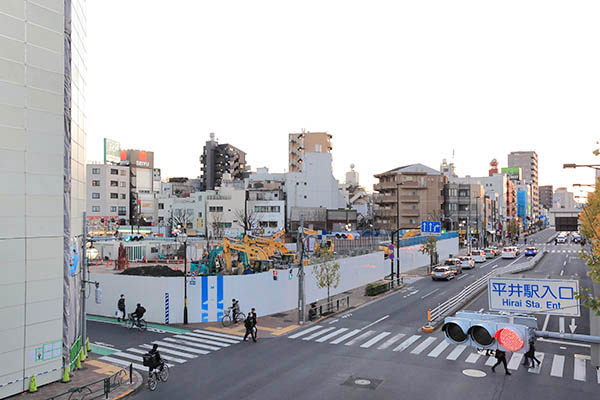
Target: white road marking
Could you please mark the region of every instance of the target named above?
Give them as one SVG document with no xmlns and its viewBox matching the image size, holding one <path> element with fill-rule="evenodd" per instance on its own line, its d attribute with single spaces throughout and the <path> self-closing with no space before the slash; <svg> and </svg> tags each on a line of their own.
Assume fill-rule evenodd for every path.
<svg viewBox="0 0 600 400">
<path fill-rule="evenodd" d="M 390 332 L 383 332 L 368 341 L 360 346 L 362 348 L 368 348 L 382 339 L 390 335 L 392 333 Z"/>
<path fill-rule="evenodd" d="M 108 356 L 104 356 L 99 359 L 109 361 L 115 364 L 127 367 L 129 367 L 130 364 L 135 368 L 142 371 L 148 371 L 148 367 L 135 363 L 132 363 L 118 359 Z"/>
<path fill-rule="evenodd" d="M 461 276 L 457 278 L 457 280 L 461 280 L 462 279 L 469 275 L 470 274 L 461 274 Z"/>
<path fill-rule="evenodd" d="M 359 341 L 367 338 L 375 333 L 376 332 L 372 330 L 364 333 L 363 334 L 358 336 L 347 343 L 344 344 L 347 346 L 351 346 L 358 342 Z"/>
<path fill-rule="evenodd" d="M 338 321 L 339 321 L 339 319 L 335 319 L 329 322 L 330 325 Z"/>
<path fill-rule="evenodd" d="M 536 363 L 534 368 L 530 368 L 529 367 L 528 372 L 532 373 L 539 374 L 542 366 L 543 364 L 545 353 L 537 352 L 535 352 L 535 357 L 540 361 L 539 365 L 537 364 Z"/>
<path fill-rule="evenodd" d="M 362 328 L 360 329 L 363 330 L 372 326 L 388 318 L 390 316 L 388 315 L 385 316 Z"/>
<path fill-rule="evenodd" d="M 483 312 L 484 310 L 484 308 L 481 308 L 479 311 L 479 313 Z"/>
<path fill-rule="evenodd" d="M 559 333 L 564 333 L 565 331 L 565 319 L 564 317 L 560 317 L 559 320 Z"/>
<path fill-rule="evenodd" d="M 207 340 L 193 337 L 185 335 L 173 335 L 173 337 L 186 340 L 187 341 L 197 342 L 212 345 L 224 347 L 228 347 L 231 345 L 229 344 L 215 341 L 211 340 Z"/>
<path fill-rule="evenodd" d="M 574 379 L 580 381 L 585 381 L 586 379 L 586 360 L 585 358 L 577 357 L 577 354 L 574 359 Z"/>
<path fill-rule="evenodd" d="M 445 358 L 448 360 L 457 360 L 457 359 L 467 347 L 468 346 L 463 345 L 459 345 Z"/>
<path fill-rule="evenodd" d="M 432 357 L 437 358 L 449 345 L 449 343 L 445 340 L 444 340 L 434 348 L 428 355 L 430 357 Z"/>
<path fill-rule="evenodd" d="M 525 354 L 521 353 L 513 353 L 513 354 L 507 366 L 508 369 L 517 370 Z"/>
<path fill-rule="evenodd" d="M 542 331 L 546 331 L 549 321 L 550 317 L 550 314 L 546 314 L 546 315 L 543 326 Z"/>
<path fill-rule="evenodd" d="M 237 344 L 244 340 L 241 337 L 236 340 L 225 338 L 217 337 L 210 335 L 198 333 L 194 333 L 190 332 L 185 334 L 185 335 L 200 338 L 213 340 L 223 342 L 221 343 Z"/>
<path fill-rule="evenodd" d="M 478 353 L 471 353 L 467 358 L 465 361 L 465 362 L 470 363 L 476 363 L 480 356 Z"/>
<path fill-rule="evenodd" d="M 563 276 L 564 272 L 564 270 L 561 270 L 560 276 Z"/>
<path fill-rule="evenodd" d="M 403 351 L 411 345 L 421 337 L 420 335 L 413 335 L 398 346 L 392 350 L 395 352 L 398 351 Z"/>
<path fill-rule="evenodd" d="M 554 355 L 551 370 L 551 376 L 556 377 L 562 378 L 564 376 L 563 375 L 565 356 L 561 355 Z"/>
<path fill-rule="evenodd" d="M 238 340 L 242 340 L 242 337 L 233 335 L 225 334 L 217 332 L 212 332 L 214 331 L 196 329 L 194 332 L 203 334 L 208 335 Z"/>
<path fill-rule="evenodd" d="M 316 330 L 321 328 L 321 326 L 320 325 L 316 325 L 314 326 L 309 328 L 294 334 L 288 337 L 291 339 L 297 338 L 302 336 L 308 333 Z"/>
<path fill-rule="evenodd" d="M 489 356 L 485 363 L 486 366 L 493 366 L 496 362 L 496 358 L 493 356 Z"/>
<path fill-rule="evenodd" d="M 186 346 L 179 345 L 167 342 L 159 341 L 154 341 L 151 343 L 156 344 L 158 344 L 162 346 L 174 348 L 174 349 L 187 351 L 193 353 L 205 355 L 210 353 L 210 351 L 202 350 L 193 348 Z"/>
<path fill-rule="evenodd" d="M 161 358 L 170 361 L 178 362 L 179 363 L 185 363 L 187 360 L 162 354 L 161 353 Z M 148 353 L 146 351 L 135 348 L 129 348 L 126 350 L 134 353 L 141 354 L 143 355 Z M 163 351 L 165 349 L 161 349 L 160 352 L 163 353 L 167 353 Z"/>
<path fill-rule="evenodd" d="M 378 348 L 379 350 L 383 350 L 389 348 L 392 344 L 396 342 L 405 336 L 405 334 L 401 333 L 392 337 L 385 342 L 380 346 Z"/>
<path fill-rule="evenodd" d="M 563 264 L 565 267 L 567 263 L 566 259 Z"/>
<path fill-rule="evenodd" d="M 436 289 L 429 293 L 421 297 L 421 299 L 423 299 L 440 290 L 438 289 L 440 288 Z"/>
<path fill-rule="evenodd" d="M 185 346 L 189 346 L 216 351 L 220 350 L 221 348 L 219 347 L 207 345 L 205 344 L 195 343 L 179 339 L 171 338 L 163 338 L 164 341 L 167 341 L 173 343 L 180 344 Z"/>
<path fill-rule="evenodd" d="M 143 362 L 143 358 L 139 356 L 138 356 L 123 352 L 116 352 L 118 353 L 114 353 L 110 356 L 116 356 L 124 358 L 128 358 L 134 360 L 134 361 Z M 170 364 L 167 363 L 168 366 L 171 367 L 174 365 Z"/>
<path fill-rule="evenodd" d="M 428 337 L 410 352 L 412 354 L 420 354 L 426 348 L 438 339 L 435 337 Z"/>
<path fill-rule="evenodd" d="M 307 340 L 311 340 L 321 335 L 336 329 L 335 327 L 330 327 L 332 328 L 327 328 L 313 333 L 313 334 L 303 338 L 302 340 L 309 341 Z"/>
<path fill-rule="evenodd" d="M 192 358 L 198 358 L 196 357 L 198 356 L 187 353 L 177 351 L 165 348 L 162 348 L 158 351 L 162 354 L 163 353 L 171 354 L 183 357 Z M 147 344 L 143 344 L 139 347 L 142 347 L 147 349 L 151 349 L 154 347 L 152 346 Z"/>
<path fill-rule="evenodd" d="M 600 383 L 600 369 L 597 369 L 597 381 L 599 385 Z"/>
<path fill-rule="evenodd" d="M 338 344 L 351 337 L 361 332 L 361 330 L 359 329 L 355 329 L 351 331 L 343 336 L 336 339 L 330 342 L 330 344 Z"/>
<path fill-rule="evenodd" d="M 316 342 L 322 343 L 333 337 L 338 335 L 348 330 L 347 328 L 341 328 L 337 330 L 316 340 Z"/>
</svg>

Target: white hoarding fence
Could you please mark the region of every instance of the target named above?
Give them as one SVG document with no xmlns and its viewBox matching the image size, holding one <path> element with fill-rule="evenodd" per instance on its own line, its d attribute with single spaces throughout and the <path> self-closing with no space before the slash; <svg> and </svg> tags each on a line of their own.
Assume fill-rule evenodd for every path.
<svg viewBox="0 0 600 400">
<path fill-rule="evenodd" d="M 579 291 L 578 281 L 573 280 L 540 279 L 530 278 L 489 277 L 488 284 L 489 310 L 522 313 L 548 314 L 575 317 L 580 317 L 579 301 L 575 297 Z"/>
</svg>

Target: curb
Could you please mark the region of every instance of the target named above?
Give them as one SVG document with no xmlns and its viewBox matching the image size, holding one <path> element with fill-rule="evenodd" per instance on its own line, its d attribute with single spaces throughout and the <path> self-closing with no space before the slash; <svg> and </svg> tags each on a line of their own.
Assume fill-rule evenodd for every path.
<svg viewBox="0 0 600 400">
<path fill-rule="evenodd" d="M 136 377 L 137 381 L 134 387 L 123 393 L 117 396 L 112 398 L 112 400 L 124 399 L 135 393 L 137 393 L 141 390 L 138 389 L 142 386 L 143 382 L 143 378 L 141 374 L 136 370 L 133 370 L 133 372 Z"/>
</svg>

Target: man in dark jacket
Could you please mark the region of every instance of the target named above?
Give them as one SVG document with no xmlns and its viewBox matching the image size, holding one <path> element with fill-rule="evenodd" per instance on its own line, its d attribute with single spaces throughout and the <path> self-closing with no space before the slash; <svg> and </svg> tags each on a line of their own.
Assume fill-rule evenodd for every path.
<svg viewBox="0 0 600 400">
<path fill-rule="evenodd" d="M 163 368 L 163 362 L 161 358 L 160 354 L 158 350 L 158 345 L 154 344 L 152 349 L 149 352 L 149 354 L 154 356 L 155 358 L 155 363 L 154 365 L 149 367 L 149 372 L 152 372 L 154 368 L 159 368 L 161 371 Z"/>
<path fill-rule="evenodd" d="M 529 349 L 525 354 L 525 359 L 523 365 L 528 367 L 529 368 L 535 368 L 535 362 L 537 362 L 539 367 L 541 363 L 535 356 L 535 344 L 533 339 L 529 341 Z"/>
<path fill-rule="evenodd" d="M 138 326 L 139 326 L 139 321 L 143 316 L 145 314 L 146 310 L 140 303 L 138 303 L 136 309 L 132 315 L 131 314 L 132 317 L 135 321 Z"/>
<path fill-rule="evenodd" d="M 255 343 L 256 341 L 255 324 L 252 312 L 250 312 L 247 317 L 244 323 L 245 325 L 246 330 L 245 335 L 243 340 L 246 341 L 249 334 L 252 338 Z"/>
<path fill-rule="evenodd" d="M 118 301 L 117 307 L 120 312 L 122 313 L 122 317 L 118 317 L 118 322 L 120 322 L 122 318 L 124 322 L 126 319 L 126 315 L 125 298 L 123 294 L 121 294 L 120 298 Z"/>
<path fill-rule="evenodd" d="M 508 370 L 507 366 L 506 355 L 504 351 L 500 350 L 496 350 L 495 355 L 495 356 L 497 360 L 496 364 L 492 367 L 491 368 L 493 372 L 495 372 L 495 368 L 501 363 L 503 364 L 505 371 L 506 375 L 511 375 L 511 374 Z"/>
</svg>

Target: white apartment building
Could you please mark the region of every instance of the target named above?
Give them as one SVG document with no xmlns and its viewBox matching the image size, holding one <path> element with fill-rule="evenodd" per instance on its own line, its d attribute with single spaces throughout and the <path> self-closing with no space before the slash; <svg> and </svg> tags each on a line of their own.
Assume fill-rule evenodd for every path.
<svg viewBox="0 0 600 400">
<path fill-rule="evenodd" d="M 114 165 L 95 163 L 91 163 L 86 165 L 87 177 L 86 205 L 88 222 L 89 226 L 97 226 L 99 220 L 115 220 L 121 225 L 129 225 L 130 186 L 129 183 L 130 175 L 129 166 Z"/>
<path fill-rule="evenodd" d="M 572 209 L 577 208 L 577 203 L 575 200 L 573 192 L 569 192 L 566 187 L 560 187 L 555 190 L 554 195 L 553 201 L 554 205 L 554 208 L 559 208 Z"/>
<path fill-rule="evenodd" d="M 157 216 L 156 216 L 158 231 L 165 236 L 169 236 L 169 233 L 179 225 L 185 226 L 188 234 L 198 236 L 205 236 L 207 232 L 205 223 L 206 213 L 206 199 L 208 195 L 214 194 L 214 191 L 196 192 L 185 198 L 162 194 L 157 197 Z"/>
<path fill-rule="evenodd" d="M 255 216 L 257 225 L 254 233 L 260 235 L 271 235 L 280 230 L 285 228 L 286 220 L 286 206 L 284 186 L 285 178 L 285 174 L 270 174 L 267 168 L 258 168 L 256 172 L 251 174 L 247 181 L 247 207 Z"/>
<path fill-rule="evenodd" d="M 244 214 L 246 205 L 246 192 L 242 185 L 232 183 L 230 179 L 224 173 L 223 186 L 215 188 L 214 192 L 206 195 L 206 231 L 211 238 L 219 238 L 225 236 L 234 236 L 244 233 Z"/>
<path fill-rule="evenodd" d="M 63 374 L 63 355 L 68 361 L 70 348 L 81 334 L 80 313 L 80 265 L 77 261 L 81 255 L 86 183 L 85 153 L 86 129 L 83 99 L 85 90 L 85 2 L 78 0 L 43 0 L 15 1 L 1 0 L 0 5 L 0 131 L 0 215 L 0 253 L 2 257 L 0 288 L 0 399 L 28 390 L 31 376 L 35 375 L 38 387 L 59 380 Z"/>
<path fill-rule="evenodd" d="M 498 205 L 498 220 L 504 222 L 508 214 L 506 209 L 507 191 L 507 183 L 508 177 L 504 174 L 496 173 L 491 176 L 477 177 L 459 177 L 450 175 L 449 180 L 450 183 L 468 184 L 478 184 L 482 185 L 486 196 L 493 200 L 496 200 Z"/>
</svg>

